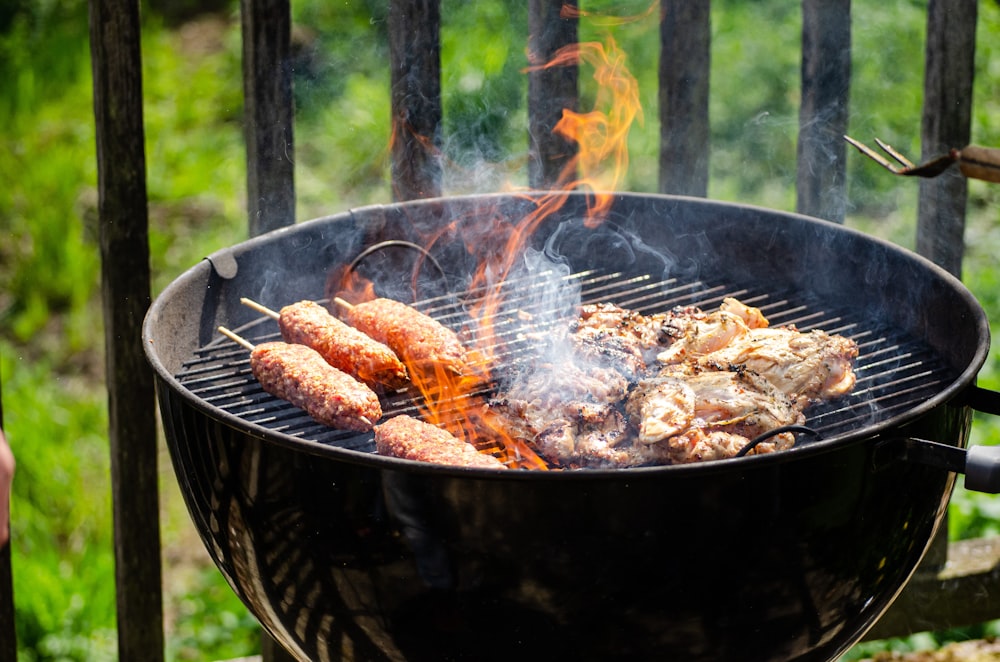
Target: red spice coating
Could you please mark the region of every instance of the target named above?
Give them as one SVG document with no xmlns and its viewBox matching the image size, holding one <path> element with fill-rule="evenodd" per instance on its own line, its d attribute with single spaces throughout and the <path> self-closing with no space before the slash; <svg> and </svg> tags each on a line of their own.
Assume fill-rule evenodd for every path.
<svg viewBox="0 0 1000 662">
<path fill-rule="evenodd" d="M 329 365 L 318 352 L 304 345 L 279 342 L 269 342 L 257 345 L 251 352 L 250 361 L 252 372 L 265 391 L 306 411 L 314 420 L 334 428 L 368 432 L 383 414 L 376 394 L 369 388 L 349 375 Z"/>
<path fill-rule="evenodd" d="M 285 341 L 309 346 L 318 351 L 330 365 L 355 377 L 377 390 L 396 390 L 406 385 L 409 380 L 405 366 L 389 347 L 333 316 L 321 305 L 312 301 L 305 300 L 284 307 L 280 310 L 279 327 Z"/>
<path fill-rule="evenodd" d="M 375 440 L 378 453 L 382 455 L 446 465 L 498 469 L 508 468 L 495 457 L 477 451 L 474 446 L 455 437 L 445 430 L 407 415 L 398 415 L 375 427 Z"/>
<path fill-rule="evenodd" d="M 384 298 L 378 298 L 356 305 L 345 314 L 348 323 L 391 348 L 410 366 L 419 366 L 429 364 L 444 364 L 460 375 L 465 372 L 465 349 L 455 333 L 432 318 L 401 302 Z"/>
</svg>

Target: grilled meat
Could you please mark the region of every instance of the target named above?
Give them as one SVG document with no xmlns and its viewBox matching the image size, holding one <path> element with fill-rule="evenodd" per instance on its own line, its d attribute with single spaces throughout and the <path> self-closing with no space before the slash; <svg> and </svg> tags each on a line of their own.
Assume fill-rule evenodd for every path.
<svg viewBox="0 0 1000 662">
<path fill-rule="evenodd" d="M 377 395 L 368 387 L 351 376 L 329 365 L 320 354 L 308 346 L 282 342 L 269 342 L 257 345 L 250 353 L 251 372 L 265 391 L 306 411 L 314 420 L 334 428 L 368 432 L 383 414 Z"/>
<path fill-rule="evenodd" d="M 377 298 L 353 306 L 346 311 L 345 316 L 348 323 L 376 340 L 389 346 L 412 370 L 429 371 L 438 366 L 457 375 L 467 374 L 468 370 L 466 352 L 456 333 L 432 318 L 401 302 L 384 298 Z"/>
<path fill-rule="evenodd" d="M 629 395 L 625 408 L 630 420 L 638 422 L 637 445 L 665 444 L 671 463 L 680 463 L 731 456 L 755 437 L 783 426 L 804 423 L 805 417 L 795 404 L 766 380 L 748 371 L 710 371 L 698 372 L 688 369 L 663 372 L 661 377 L 640 383 Z M 785 433 L 758 445 L 753 452 L 762 452 L 789 447 L 795 441 L 792 435 Z"/>
<path fill-rule="evenodd" d="M 562 465 L 598 466 L 625 461 L 613 449 L 628 438 L 628 426 L 617 406 L 626 396 L 629 382 L 620 372 L 609 368 L 576 365 L 572 361 L 558 365 L 547 364 L 522 376 L 509 388 L 488 403 L 484 416 L 490 426 L 529 442 L 549 461 Z"/>
<path fill-rule="evenodd" d="M 849 392 L 854 386 L 856 378 L 851 365 L 858 354 L 857 343 L 847 338 L 817 330 L 804 333 L 788 327 L 777 327 L 751 330 L 722 348 L 698 358 L 697 363 L 702 369 L 723 370 L 748 370 L 765 378 L 778 389 L 804 407 L 811 402 L 839 397 Z"/>
<path fill-rule="evenodd" d="M 447 431 L 407 415 L 398 415 L 374 427 L 377 452 L 382 455 L 446 465 L 498 469 L 508 468 L 495 457 L 480 452 L 472 445 L 457 438 Z"/>
<path fill-rule="evenodd" d="M 409 380 L 406 368 L 395 353 L 388 347 L 331 315 L 323 306 L 313 301 L 306 300 L 282 307 L 278 321 L 282 336 L 286 342 L 306 345 L 318 351 L 329 364 L 359 379 L 377 391 L 394 390 L 404 387 Z"/>
<path fill-rule="evenodd" d="M 714 311 L 707 313 L 696 307 L 678 307 L 664 314 L 645 315 L 609 304 L 584 305 L 579 318 L 548 338 L 563 354 L 549 350 L 548 361 L 516 379 L 489 403 L 486 416 L 491 424 L 530 444 L 549 461 L 566 467 L 621 467 L 692 462 L 733 457 L 753 439 L 783 426 L 805 423 L 803 409 L 813 401 L 847 393 L 855 381 L 850 365 L 858 350 L 852 340 L 819 332 L 801 333 L 792 328 L 771 329 L 762 311 L 729 297 Z M 787 432 L 775 435 L 754 447 L 751 453 L 765 453 L 792 447 L 795 435 Z"/>
<path fill-rule="evenodd" d="M 680 364 L 720 349 L 747 333 L 750 329 L 743 317 L 738 314 L 722 309 L 706 314 L 696 309 L 675 309 L 665 329 L 673 340 L 669 347 L 656 356 L 659 362 L 665 364 Z"/>
</svg>

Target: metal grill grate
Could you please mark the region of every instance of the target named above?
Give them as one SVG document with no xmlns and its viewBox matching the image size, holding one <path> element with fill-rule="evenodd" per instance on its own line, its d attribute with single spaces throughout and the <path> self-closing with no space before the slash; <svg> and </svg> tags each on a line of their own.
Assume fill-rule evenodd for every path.
<svg viewBox="0 0 1000 662">
<path fill-rule="evenodd" d="M 860 310 L 832 309 L 819 300 L 793 293 L 696 281 L 684 282 L 592 270 L 562 277 L 566 284 L 579 287 L 581 303 L 608 302 L 647 314 L 666 311 L 676 306 L 696 305 L 706 310 L 716 309 L 725 297 L 732 297 L 762 310 L 773 326 L 793 324 L 801 330 L 819 329 L 853 338 L 860 348 L 855 368 L 857 384 L 852 393 L 836 401 L 818 404 L 806 410 L 806 424 L 827 438 L 858 430 L 901 414 L 939 393 L 955 377 L 943 361 L 925 344 L 897 330 L 873 324 Z M 177 379 L 196 396 L 215 407 L 274 432 L 353 450 L 374 452 L 373 434 L 340 431 L 318 424 L 299 409 L 264 392 L 250 372 L 248 351 L 221 336 L 184 363 Z M 492 320 L 497 346 L 494 360 L 516 367 L 518 362 L 531 360 L 539 334 L 558 322 L 534 290 L 546 279 L 507 281 L 506 309 Z M 483 293 L 472 292 L 419 301 L 413 306 L 454 329 L 468 331 L 466 311 Z M 384 415 L 419 414 L 422 400 L 415 392 L 406 390 L 382 396 Z M 276 322 L 266 317 L 235 330 L 250 342 L 257 343 L 280 339 Z"/>
</svg>

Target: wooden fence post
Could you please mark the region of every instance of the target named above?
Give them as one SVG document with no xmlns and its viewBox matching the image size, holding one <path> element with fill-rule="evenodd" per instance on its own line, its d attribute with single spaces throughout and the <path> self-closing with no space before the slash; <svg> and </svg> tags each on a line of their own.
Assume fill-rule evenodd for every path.
<svg viewBox="0 0 1000 662">
<path fill-rule="evenodd" d="M 91 0 L 89 5 L 98 177 L 102 294 L 105 338 L 115 545 L 119 659 L 125 662 L 163 660 L 164 644 L 161 580 L 156 420 L 153 373 L 144 356 L 140 327 L 150 302 L 149 248 L 140 44 L 139 3 L 135 0 Z"/>
<path fill-rule="evenodd" d="M 802 0 L 802 54 L 801 77 L 802 81 L 797 166 L 797 212 L 843 223 L 846 212 L 846 147 L 843 138 L 847 128 L 851 69 L 851 0 Z"/>
<path fill-rule="evenodd" d="M 390 48 L 392 128 L 391 151 L 392 184 L 394 199 L 398 201 L 441 196 L 440 130 L 442 118 L 440 45 L 440 0 L 391 0 L 388 19 Z"/>
<path fill-rule="evenodd" d="M 704 197 L 707 193 L 709 173 L 709 91 L 711 34 L 709 0 L 663 0 L 660 30 L 659 95 L 660 135 L 659 176 L 659 192 Z"/>
<path fill-rule="evenodd" d="M 922 158 L 926 159 L 946 153 L 949 149 L 965 147 L 970 141 L 977 13 L 977 0 L 931 0 L 928 9 L 922 136 Z M 967 180 L 954 169 L 932 179 L 921 179 L 920 186 L 916 247 L 918 252 L 956 276 L 960 276 L 963 256 L 967 187 Z"/>
<path fill-rule="evenodd" d="M 578 110 L 578 85 L 579 67 L 574 64 L 543 69 L 538 67 L 550 62 L 558 50 L 578 42 L 578 19 L 574 16 L 563 16 L 563 7 L 574 9 L 577 5 L 576 0 L 530 0 L 528 7 L 528 58 L 531 69 L 528 74 L 528 133 L 529 143 L 528 180 L 531 187 L 537 189 L 549 189 L 554 187 L 576 154 L 577 146 L 552 131 L 561 118 L 563 109 Z"/>
<path fill-rule="evenodd" d="M 291 17 L 289 0 L 241 0 L 245 131 L 247 162 L 247 196 L 250 232 L 252 236 L 295 223 L 295 216 L 292 71 L 290 44 L 291 40 Z"/>
</svg>

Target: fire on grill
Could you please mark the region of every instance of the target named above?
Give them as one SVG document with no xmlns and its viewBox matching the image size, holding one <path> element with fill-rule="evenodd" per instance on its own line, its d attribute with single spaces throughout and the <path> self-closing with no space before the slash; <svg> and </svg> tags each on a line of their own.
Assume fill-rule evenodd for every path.
<svg viewBox="0 0 1000 662">
<path fill-rule="evenodd" d="M 507 468 L 486 453 L 479 457 L 470 441 L 489 448 L 506 447 L 515 458 L 523 451 L 538 453 L 550 467 L 623 467 L 686 463 L 787 449 L 796 442 L 791 428 L 805 424 L 808 405 L 849 393 L 856 380 L 851 365 L 859 350 L 851 339 L 817 330 L 801 333 L 792 325 L 771 327 L 761 310 L 726 297 L 718 309 L 708 312 L 694 306 L 679 306 L 667 312 L 647 315 L 609 303 L 582 305 L 577 316 L 549 330 L 524 333 L 535 342 L 532 360 L 506 365 L 499 359 L 490 364 L 493 386 L 485 396 L 469 399 L 468 415 L 478 422 L 471 441 L 407 416 L 393 417 L 375 430 L 379 454 L 450 465 Z M 403 386 L 408 371 L 395 356 L 402 356 L 425 398 L 461 399 L 470 383 L 480 385 L 456 333 L 405 304 L 381 297 L 355 306 L 335 298 L 336 306 L 354 326 L 348 326 L 314 302 L 299 302 L 274 313 L 250 301 L 243 302 L 277 318 L 284 340 L 311 346 L 334 368 L 328 381 L 323 371 L 310 371 L 311 378 L 331 382 L 304 395 L 343 401 L 356 392 L 369 392 L 365 384 L 352 382 L 342 370 L 373 386 Z M 302 400 L 268 382 L 284 377 L 260 368 L 251 355 L 254 373 L 266 391 L 302 406 Z M 349 418 L 353 429 L 370 429 L 374 421 L 360 415 L 318 421 L 330 425 Z M 323 403 L 306 403 L 307 411 L 328 409 Z M 359 417 L 366 427 L 353 425 Z"/>
</svg>

